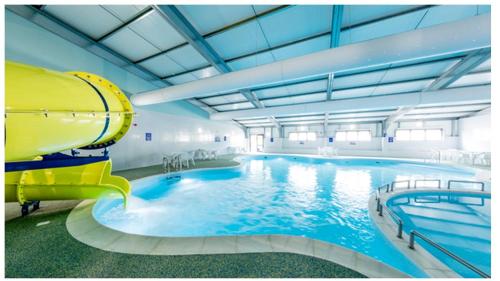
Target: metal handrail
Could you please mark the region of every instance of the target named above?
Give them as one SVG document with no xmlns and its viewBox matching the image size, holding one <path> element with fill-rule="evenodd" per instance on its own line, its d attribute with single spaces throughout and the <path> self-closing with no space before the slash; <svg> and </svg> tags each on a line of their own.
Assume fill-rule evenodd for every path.
<svg viewBox="0 0 500 281">
<path fill-rule="evenodd" d="M 459 180 L 449 180 L 448 183 L 447 188 L 450 189 L 451 189 L 451 183 L 463 183 L 480 184 L 481 186 L 481 191 L 483 191 L 485 190 L 485 186 L 484 182 L 475 181 Z"/>
<path fill-rule="evenodd" d="M 377 202 L 376 210 L 379 216 L 383 216 L 384 211 L 384 207 L 380 199 L 381 190 L 385 190 L 386 193 L 393 192 L 396 184 L 401 183 L 407 183 L 407 189 L 410 189 L 411 185 L 411 180 L 402 180 L 400 181 L 394 181 L 390 184 L 386 184 L 378 187 L 376 191 L 376 195 L 375 198 Z M 398 230 L 397 237 L 402 239 L 403 238 L 402 234 L 403 230 L 403 223 L 402 219 L 391 210 L 389 208 L 385 208 L 389 214 L 398 225 Z M 468 183 L 481 184 L 481 190 L 484 191 L 484 182 L 471 181 L 453 180 L 448 180 L 448 189 L 451 189 L 451 183 L 455 182 L 460 183 Z M 414 188 L 417 189 L 417 182 L 438 182 L 438 188 L 442 189 L 441 188 L 441 180 L 435 179 L 424 179 L 418 180 L 414 180 Z"/>
<path fill-rule="evenodd" d="M 470 269 L 479 275 L 484 278 L 491 278 L 491 276 L 476 267 L 460 257 L 454 254 L 445 248 L 436 243 L 422 234 L 416 231 L 417 230 L 411 230 L 410 235 L 409 248 L 414 250 L 415 248 L 415 236 L 417 236 L 435 248 L 452 258 L 456 261 Z"/>
<path fill-rule="evenodd" d="M 395 220 L 398 226 L 398 228 L 397 237 L 401 239 L 403 238 L 403 222 L 400 218 L 400 217 L 396 215 L 393 211 L 388 208 L 385 208 L 386 212 Z M 380 200 L 378 200 L 377 204 L 377 209 L 379 216 L 383 216 L 384 208 L 382 204 L 380 204 Z"/>
<path fill-rule="evenodd" d="M 396 185 L 396 184 L 401 183 L 406 183 L 407 185 L 407 189 L 410 189 L 410 180 L 403 180 L 399 181 L 393 181 L 391 184 L 391 192 L 395 190 L 394 189 Z"/>
<path fill-rule="evenodd" d="M 491 276 L 487 274 L 465 260 L 454 254 L 423 235 L 415 230 L 411 230 L 409 237 L 409 248 L 415 250 L 415 236 L 417 236 L 437 249 L 473 271 L 479 275 L 484 278 L 491 278 Z M 410 180 L 405 180 L 403 181 L 394 181 L 390 184 L 383 185 L 377 188 L 375 198 L 377 202 L 376 210 L 379 216 L 383 217 L 384 209 L 386 209 L 386 211 L 398 225 L 397 237 L 403 240 L 403 223 L 402 219 L 389 208 L 384 208 L 383 204 L 381 204 L 381 197 L 380 199 L 381 190 L 385 189 L 385 192 L 388 193 L 394 191 L 394 188 L 397 183 L 407 182 L 407 189 L 410 189 Z M 449 180 L 447 185 L 448 189 L 451 189 L 451 184 L 455 182 L 458 183 L 464 183 L 481 184 L 481 191 L 485 191 L 485 186 L 484 182 L 471 181 L 453 180 Z M 414 188 L 417 189 L 417 182 L 438 182 L 438 188 L 441 189 L 441 180 L 432 179 L 430 180 L 422 179 L 424 180 L 414 180 Z"/>
</svg>

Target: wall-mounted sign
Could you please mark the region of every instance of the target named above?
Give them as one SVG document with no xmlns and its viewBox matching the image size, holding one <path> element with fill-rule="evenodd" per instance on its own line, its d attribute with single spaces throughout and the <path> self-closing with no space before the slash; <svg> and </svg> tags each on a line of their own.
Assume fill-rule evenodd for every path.
<svg viewBox="0 0 500 281">
<path fill-rule="evenodd" d="M 328 140 L 329 143 L 333 143 L 333 139 L 335 139 L 333 137 L 329 137 Z"/>
<path fill-rule="evenodd" d="M 152 133 L 147 133 L 149 132 L 145 133 L 145 141 L 152 141 Z"/>
<path fill-rule="evenodd" d="M 388 141 L 389 143 L 393 143 L 394 141 L 394 137 L 388 137 Z"/>
<path fill-rule="evenodd" d="M 274 142 L 274 138 L 272 136 L 270 139 L 270 142 Z"/>
</svg>

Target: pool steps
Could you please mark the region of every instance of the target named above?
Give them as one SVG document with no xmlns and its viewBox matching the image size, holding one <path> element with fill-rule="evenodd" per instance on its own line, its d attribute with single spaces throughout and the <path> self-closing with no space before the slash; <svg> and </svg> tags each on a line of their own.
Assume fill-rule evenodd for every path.
<svg viewBox="0 0 500 281">
<path fill-rule="evenodd" d="M 369 205 L 369 213 L 375 224 L 384 234 L 389 241 L 393 244 L 404 254 L 415 263 L 427 274 L 431 277 L 440 278 L 462 278 L 458 274 L 436 258 L 422 247 L 414 247 L 419 244 L 414 239 L 414 235 L 423 235 L 412 230 L 409 235 L 403 233 L 403 223 L 401 219 L 388 208 L 386 206 L 386 202 L 391 198 L 397 195 L 420 192 L 423 190 L 430 191 L 436 191 L 445 193 L 454 192 L 465 192 L 475 194 L 485 194 L 485 186 L 484 182 L 475 181 L 449 180 L 445 188 L 441 186 L 441 180 L 428 179 L 422 180 L 414 180 L 412 185 L 410 180 L 396 181 L 379 187 L 374 195 L 370 198 Z M 444 249 L 434 246 L 436 248 L 477 273 L 484 278 L 490 278 L 489 275 L 483 272 L 467 262 Z M 453 187 L 457 183 L 475 185 L 479 185 L 481 189 L 471 189 L 473 190 L 462 189 L 454 190 Z M 429 240 L 431 245 L 437 245 L 435 242 L 424 236 L 423 241 Z M 390 216 L 384 216 L 385 213 Z"/>
</svg>

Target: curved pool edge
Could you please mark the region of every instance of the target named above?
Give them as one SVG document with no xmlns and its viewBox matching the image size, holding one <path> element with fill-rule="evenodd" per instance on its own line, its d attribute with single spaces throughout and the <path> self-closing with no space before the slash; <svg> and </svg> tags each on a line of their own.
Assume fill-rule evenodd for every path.
<svg viewBox="0 0 500 281">
<path fill-rule="evenodd" d="M 165 237 L 147 236 L 125 233 L 103 226 L 95 220 L 92 214 L 92 208 L 97 200 L 84 200 L 70 212 L 66 221 L 66 227 L 71 236 L 85 244 L 106 251 L 121 253 L 151 255 L 186 255 L 209 254 L 226 254 L 249 253 L 283 252 L 292 253 L 315 257 L 333 262 L 356 271 L 368 277 L 380 278 L 384 277 L 395 278 L 408 278 L 409 276 L 390 266 L 355 251 L 330 243 L 298 236 L 278 235 L 219 236 L 199 237 Z"/>
<path fill-rule="evenodd" d="M 375 160 L 398 161 L 413 164 L 423 164 L 433 166 L 450 168 L 464 170 L 473 173 L 475 178 L 479 181 L 491 182 L 491 171 L 476 167 L 472 167 L 461 165 L 454 163 L 430 163 L 425 161 L 425 159 L 408 158 L 386 157 L 356 156 L 326 156 L 310 154 L 296 154 L 274 153 L 247 153 L 243 154 L 237 154 L 231 159 L 238 164 L 231 166 L 218 167 L 196 168 L 172 172 L 169 174 L 174 176 L 180 174 L 180 175 L 191 172 L 211 170 L 234 169 L 242 166 L 241 158 L 260 156 L 269 156 L 282 157 L 286 156 L 291 157 L 299 157 L 324 160 L 346 160 L 350 159 Z M 157 177 L 166 176 L 165 172 L 137 178 L 131 181 L 137 181 L 156 178 Z"/>
<path fill-rule="evenodd" d="M 369 213 L 372 220 L 376 226 L 383 234 L 389 242 L 393 244 L 397 249 L 431 278 L 464 278 L 439 260 L 430 253 L 417 241 L 414 242 L 418 246 L 413 250 L 408 247 L 409 241 L 409 236 L 403 232 L 403 237 L 399 238 L 396 236 L 397 232 L 397 226 L 389 216 L 379 216 L 377 210 L 376 196 L 374 193 L 369 200 Z M 386 203 L 392 198 L 400 195 L 429 192 L 481 194 L 491 194 L 488 192 L 461 190 L 446 190 L 435 188 L 421 188 L 414 190 L 395 190 L 390 193 L 380 192 L 380 204 L 386 207 Z"/>
</svg>

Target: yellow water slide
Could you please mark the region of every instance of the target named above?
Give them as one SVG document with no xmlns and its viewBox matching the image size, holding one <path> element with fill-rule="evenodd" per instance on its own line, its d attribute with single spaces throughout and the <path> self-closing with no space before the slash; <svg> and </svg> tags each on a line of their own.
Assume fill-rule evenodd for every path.
<svg viewBox="0 0 500 281">
<path fill-rule="evenodd" d="M 59 153 L 73 149 L 94 149 L 105 148 L 115 143 L 124 136 L 131 124 L 133 116 L 132 107 L 125 94 L 116 86 L 103 78 L 93 74 L 81 72 L 63 73 L 37 67 L 11 62 L 6 62 L 5 131 L 5 193 L 7 202 L 18 202 L 22 205 L 32 201 L 47 200 L 90 199 L 105 195 L 118 195 L 125 199 L 130 192 L 130 184 L 125 178 L 111 175 L 111 161 L 106 155 L 95 157 L 77 157 Z"/>
</svg>

